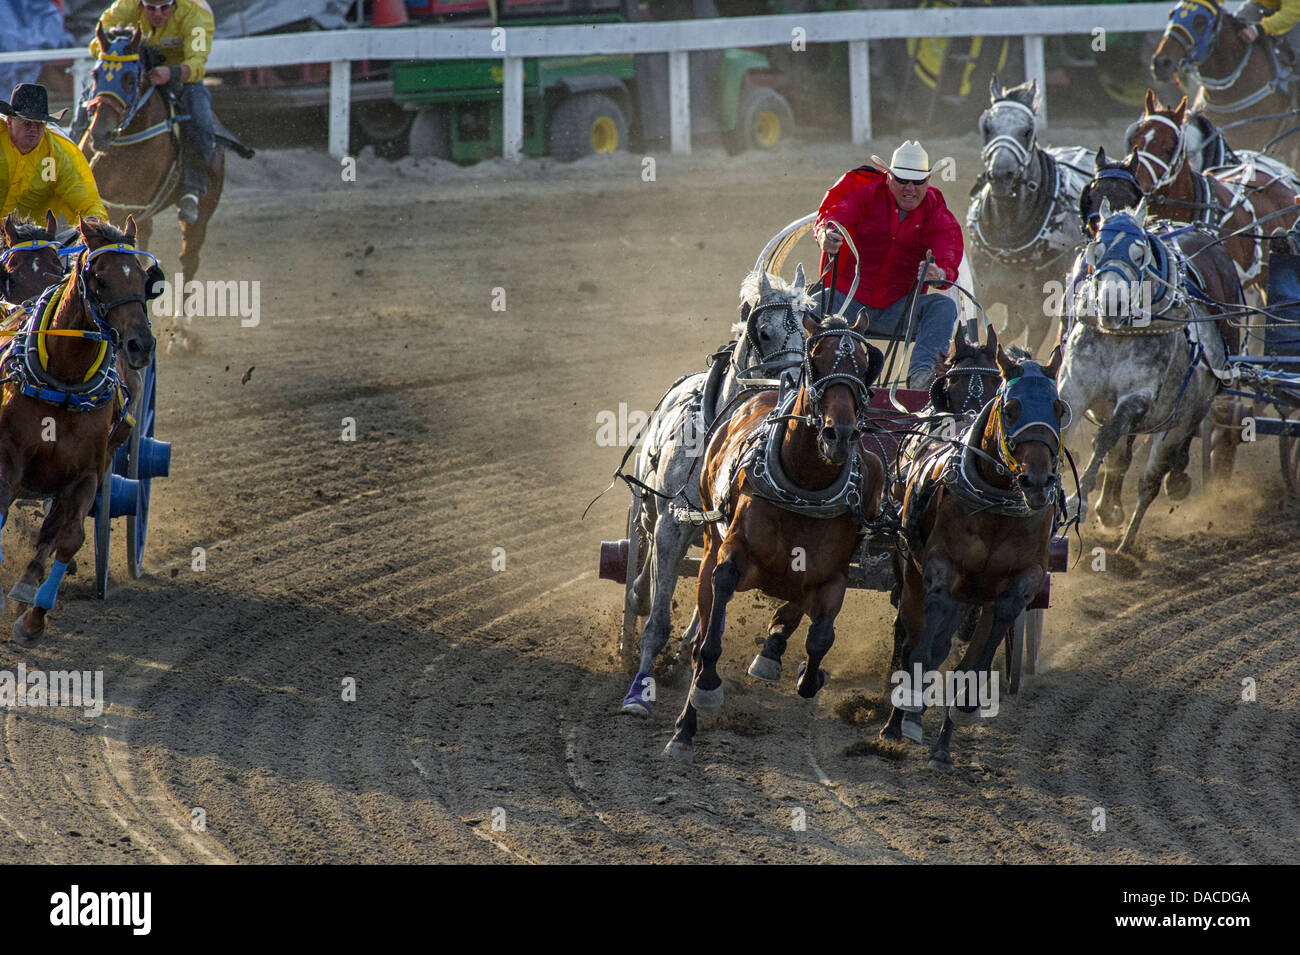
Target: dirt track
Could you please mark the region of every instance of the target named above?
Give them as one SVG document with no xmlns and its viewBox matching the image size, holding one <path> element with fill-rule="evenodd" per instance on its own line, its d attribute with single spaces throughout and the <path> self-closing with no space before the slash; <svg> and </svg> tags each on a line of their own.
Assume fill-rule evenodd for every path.
<svg viewBox="0 0 1300 955">
<path fill-rule="evenodd" d="M 261 325 L 245 329 L 233 318 L 200 321 L 198 351 L 161 358 L 159 435 L 174 442 L 173 476 L 155 485 L 148 574 L 127 584 L 119 529 L 111 599 L 94 601 L 87 568 L 66 583 L 51 637 L 29 651 L 4 643 L 0 668 L 104 669 L 108 708 L 97 720 L 64 709 L 8 709 L 0 726 L 0 842 L 11 861 L 321 861 L 1300 862 L 1299 769 L 1289 755 L 1300 730 L 1294 565 L 1300 510 L 1281 496 L 1271 444 L 1246 449 L 1236 491 L 1151 515 L 1141 565 L 1092 574 L 1088 557 L 1055 584 L 1041 674 L 994 722 L 956 737 L 954 773 L 934 774 L 915 750 L 901 762 L 845 753 L 881 724 L 845 722 L 836 704 L 881 691 L 891 612 L 884 594 L 851 593 L 828 664 L 834 680 L 813 705 L 743 675 L 768 615 L 763 599 L 740 597 L 725 644 L 726 707 L 704 721 L 693 767 L 660 759 L 685 683 L 664 686 L 652 722 L 615 715 L 627 681 L 613 654 L 622 588 L 594 579 L 599 540 L 622 536 L 628 495 L 617 487 L 580 523 L 581 508 L 607 483 L 622 450 L 596 444 L 598 412 L 650 408 L 668 385 L 726 337 L 740 279 L 768 236 L 813 206 L 834 176 L 863 158 L 845 147 L 804 148 L 782 157 L 725 164 L 720 152 L 658 161 L 656 183 L 642 182 L 639 158 L 563 168 L 532 162 L 511 181 L 498 163 L 465 170 L 360 162 L 357 183 L 342 183 L 334 162 L 306 153 L 268 155 L 236 168 L 204 256 L 203 278 L 262 280 Z M 931 155 L 955 154 L 963 178 L 944 187 L 951 205 L 963 210 L 972 161 L 969 144 L 935 142 Z M 10 527 L 3 586 L 16 578 L 29 545 Z M 174 264 L 174 225 L 161 224 L 155 250 Z M 207 571 L 191 571 L 191 548 L 206 547 Z M 1258 701 L 1241 703 L 1242 678 L 1256 680 Z M 678 591 L 682 623 L 694 590 L 689 580 Z M 341 441 L 343 418 L 355 418 L 357 441 Z M 341 700 L 344 678 L 356 678 L 356 702 Z M 206 810 L 206 831 L 190 828 L 193 808 Z M 1094 807 L 1106 810 L 1107 831 L 1093 832 Z M 506 311 L 492 310 L 494 288 L 505 289 Z M 506 570 L 493 571 L 494 548 L 504 548 Z M 1114 545 L 1092 532 L 1085 547 Z"/>
</svg>

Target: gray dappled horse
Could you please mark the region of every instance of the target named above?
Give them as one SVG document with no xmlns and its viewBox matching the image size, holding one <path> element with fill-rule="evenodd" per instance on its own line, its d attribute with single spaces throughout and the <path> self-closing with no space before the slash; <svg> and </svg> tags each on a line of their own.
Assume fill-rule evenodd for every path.
<svg viewBox="0 0 1300 955">
<path fill-rule="evenodd" d="M 1139 482 L 1139 498 L 1118 550 L 1129 552 L 1144 514 L 1164 484 L 1171 499 L 1180 500 L 1191 490 L 1186 472 L 1190 445 L 1221 387 L 1218 375 L 1226 367 L 1226 351 L 1220 331 L 1213 325 L 1217 309 L 1204 298 L 1239 309 L 1242 296 L 1231 259 L 1210 234 L 1187 229 L 1175 239 L 1157 222 L 1158 233 L 1144 228 L 1145 202 L 1134 211 L 1112 212 L 1109 201 L 1102 200 L 1097 237 L 1085 252 L 1088 275 L 1076 292 L 1059 392 L 1075 411 L 1075 421 L 1090 411 L 1101 425 L 1093 441 L 1093 453 L 1081 477 L 1079 495 L 1082 514 L 1105 461 L 1105 478 L 1097 514 L 1106 527 L 1123 522 L 1122 487 L 1137 434 L 1152 434 L 1150 456 Z"/>
<path fill-rule="evenodd" d="M 734 410 L 736 398 L 756 379 L 776 380 L 793 386 L 798 380 L 806 335 L 802 316 L 817 314 L 817 303 L 806 293 L 804 272 L 800 265 L 792 285 L 777 276 L 758 271 L 748 274 L 740 289 L 740 323 L 733 328 L 739 338 L 712 357 L 712 370 L 679 379 L 650 416 L 637 454 L 635 476 L 641 482 L 681 504 L 700 509 L 699 468 L 710 427 Z M 633 586 L 639 612 L 649 615 L 641 637 L 641 655 L 637 673 L 621 707 L 622 712 L 650 716 L 654 699 L 653 664 L 669 638 L 671 605 L 677 581 L 679 562 L 701 530 L 697 525 L 680 521 L 670 511 L 668 500 L 640 490 L 640 527 L 643 539 L 650 541 L 644 565 Z M 693 619 L 683 639 L 693 639 L 697 621 Z M 802 613 L 796 609 L 795 625 Z"/>
<path fill-rule="evenodd" d="M 995 74 L 990 83 L 990 106 L 979 118 L 985 168 L 976 183 L 966 221 L 971 258 L 984 289 L 981 298 L 986 306 L 999 301 L 1007 306 L 1008 318 L 1002 337 L 1007 344 L 1026 332 L 1030 349 L 1037 349 L 1047 339 L 1054 342 L 1053 325 L 1040 308 L 1046 284 L 1059 281 L 1061 272 L 1083 238 L 1077 214 L 1080 191 L 1091 178 L 1091 153 L 1080 147 L 1045 149 L 1037 144 L 1038 87 L 1036 81 L 1004 90 Z"/>
</svg>

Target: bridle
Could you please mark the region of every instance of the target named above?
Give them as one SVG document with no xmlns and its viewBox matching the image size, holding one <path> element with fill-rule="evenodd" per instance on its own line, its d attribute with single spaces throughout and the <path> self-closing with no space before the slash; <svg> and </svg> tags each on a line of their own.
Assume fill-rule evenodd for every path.
<svg viewBox="0 0 1300 955">
<path fill-rule="evenodd" d="M 1154 182 L 1147 192 L 1154 192 L 1175 182 L 1186 162 L 1186 141 L 1182 126 L 1166 116 L 1158 114 L 1149 114 L 1132 127 L 1126 142 L 1141 165 Z M 1148 122 L 1162 124 L 1171 129 L 1176 139 L 1176 147 L 1173 155 L 1167 161 L 1145 149 L 1134 148 L 1132 140 L 1142 129 L 1143 124 Z M 1148 130 L 1148 142 L 1154 131 Z"/>
<path fill-rule="evenodd" d="M 1229 89 L 1239 81 L 1249 63 L 1256 43 L 1246 44 L 1241 58 L 1227 76 L 1218 78 L 1202 76 L 1197 66 L 1215 50 L 1225 20 L 1223 8 L 1204 0 L 1182 0 L 1170 14 L 1170 21 L 1164 33 L 1165 38 L 1173 36 L 1183 48 L 1183 54 L 1175 68 L 1208 91 L 1220 91 Z M 1281 68 L 1271 43 L 1265 42 L 1263 46 L 1272 66 L 1273 79 L 1254 92 L 1233 103 L 1227 104 L 1210 103 L 1206 99 L 1206 106 L 1218 112 L 1233 112 L 1253 105 L 1275 92 L 1284 91 L 1292 78 L 1290 71 Z"/>
<path fill-rule="evenodd" d="M 857 439 L 867 427 L 867 411 L 871 395 L 869 383 L 871 379 L 870 343 L 864 336 L 848 327 L 822 328 L 805 340 L 803 360 L 803 380 L 808 392 L 810 414 L 805 417 L 804 421 L 820 433 L 825 423 L 825 415 L 821 408 L 826 391 L 837 385 L 847 385 L 853 393 L 857 414 L 853 434 L 853 443 L 856 448 Z M 832 338 L 839 339 L 830 371 L 820 377 L 816 376 L 812 363 L 813 350 L 817 343 Z M 861 367 L 857 355 L 856 344 L 861 344 L 868 362 L 865 368 Z"/>
<path fill-rule="evenodd" d="M 796 314 L 796 304 L 791 301 L 778 301 L 757 304 L 751 308 L 745 322 L 743 337 L 748 349 L 763 360 L 742 368 L 737 362 L 739 349 L 733 351 L 731 361 L 735 381 L 742 386 L 768 383 L 772 375 L 778 375 L 801 364 L 804 353 L 804 332 L 802 323 Z M 762 346 L 759 340 L 757 317 L 760 313 L 783 308 L 786 313 L 782 322 L 783 337 L 776 351 L 769 353 Z"/>
<path fill-rule="evenodd" d="M 1036 115 L 1031 107 L 1014 99 L 1002 99 L 991 104 L 980 117 L 980 129 L 987 129 L 996 109 L 1000 107 L 1012 107 L 1025 113 L 1029 120 L 1028 145 L 1023 144 L 1014 136 L 1003 133 L 993 137 L 984 144 L 981 154 L 986 169 L 990 168 L 998 152 L 1005 150 L 1011 153 L 1016 163 L 1016 172 L 1013 184 L 1025 183 L 1029 186 L 1027 173 L 1030 161 L 1037 149 L 1036 138 Z"/>
<path fill-rule="evenodd" d="M 1044 429 L 1054 437 L 1052 476 L 1058 475 L 1065 451 L 1061 433 L 1070 423 L 1071 413 L 1067 404 L 1063 417 L 1057 417 L 1054 402 L 1061 401 L 1057 387 L 1036 362 L 1026 361 L 1021 364 L 1021 373 L 1018 377 L 1004 381 L 999 388 L 992 411 L 1000 460 L 1014 474 L 1022 473 L 1023 467 L 1014 455 L 1018 444 L 1042 439 L 1026 437 L 1026 432 L 1035 428 L 1041 436 Z M 1013 399 L 1021 402 L 1021 414 L 1014 426 L 1009 427 L 1005 419 L 1005 403 Z"/>
<path fill-rule="evenodd" d="M 1100 204 L 1091 212 L 1085 212 L 1095 186 L 1099 181 L 1107 179 L 1119 179 L 1132 186 L 1135 193 L 1131 201 L 1118 201 L 1112 205 L 1118 208 L 1123 208 L 1141 201 L 1145 194 L 1133 174 L 1127 168 L 1115 167 L 1098 170 L 1092 181 L 1085 186 L 1080 195 L 1080 212 L 1085 234 L 1090 234 L 1089 225 L 1092 219 L 1101 217 Z"/>
<path fill-rule="evenodd" d="M 112 131 L 114 145 L 131 145 L 149 137 L 142 134 L 135 134 L 127 139 L 120 137 L 139 113 L 156 88 L 150 84 L 142 96 L 140 91 L 145 87 L 146 71 L 140 53 L 126 54 L 109 51 L 102 51 L 98 62 L 92 73 L 95 79 L 91 97 L 85 105 L 88 112 L 96 111 L 105 99 L 116 101 L 122 112 L 122 117 Z M 112 42 L 114 47 L 130 42 L 130 37 L 119 37 Z M 121 64 L 133 63 L 133 69 L 128 69 Z M 143 132 L 156 134 L 152 128 Z M 101 89 L 101 83 L 107 85 Z M 129 95 L 130 104 L 126 99 Z"/>
<path fill-rule="evenodd" d="M 939 377 L 944 380 L 960 377 L 967 377 L 971 379 L 967 387 L 966 395 L 961 407 L 954 409 L 949 401 L 949 410 L 956 415 L 970 415 L 978 413 L 986 404 L 984 379 L 988 377 L 1000 378 L 1000 373 L 997 367 L 989 365 L 972 365 L 952 368 Z"/>
<path fill-rule="evenodd" d="M 9 261 L 15 254 L 22 253 L 36 254 L 45 249 L 53 249 L 60 265 L 60 270 L 54 273 L 47 271 L 39 273 L 42 277 L 57 280 L 62 278 L 66 271 L 63 265 L 63 255 L 82 251 L 84 247 L 65 249 L 56 241 L 36 239 L 19 242 L 0 251 L 0 299 L 9 300 L 10 290 L 13 272 L 9 267 Z"/>
<path fill-rule="evenodd" d="M 108 341 L 115 349 L 121 346 L 121 335 L 107 320 L 108 314 L 118 307 L 139 302 L 144 312 L 146 324 L 149 324 L 147 303 L 162 294 L 160 285 L 166 278 L 155 256 L 125 243 L 115 243 L 84 251 L 77 264 L 82 303 L 98 329 L 98 333 L 86 333 L 84 337 L 93 340 Z M 143 294 L 138 293 L 121 296 L 108 302 L 103 302 L 91 291 L 89 279 L 93 276 L 91 265 L 96 258 L 107 253 L 125 254 L 147 259 L 150 263 L 145 272 L 145 290 Z"/>
</svg>

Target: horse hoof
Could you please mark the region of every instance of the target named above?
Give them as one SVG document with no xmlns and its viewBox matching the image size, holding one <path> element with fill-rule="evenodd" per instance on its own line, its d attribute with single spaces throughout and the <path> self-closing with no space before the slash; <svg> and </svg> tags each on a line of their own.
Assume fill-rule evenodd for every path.
<svg viewBox="0 0 1300 955">
<path fill-rule="evenodd" d="M 748 675 L 758 680 L 773 683 L 779 682 L 782 670 L 782 662 L 765 656 L 760 653 L 756 655 L 748 669 Z"/>
<path fill-rule="evenodd" d="M 44 628 L 35 632 L 31 632 L 26 629 L 24 622 L 25 618 L 25 613 L 16 620 L 12 633 L 14 641 L 19 644 L 25 646 L 31 646 L 44 632 Z"/>
<path fill-rule="evenodd" d="M 800 663 L 797 675 L 796 689 L 800 696 L 806 699 L 812 699 L 830 680 L 829 674 L 824 669 L 819 669 L 816 686 L 809 689 L 808 682 L 805 678 L 806 674 L 806 661 Z"/>
<path fill-rule="evenodd" d="M 11 589 L 8 595 L 8 598 L 24 605 L 34 605 L 37 593 L 37 589 L 35 586 L 18 581 Z"/>
<path fill-rule="evenodd" d="M 724 690 L 721 683 L 714 689 L 708 690 L 700 688 L 698 683 L 694 683 L 691 690 L 690 699 L 691 704 L 698 710 L 713 710 L 721 707 L 724 700 Z"/>
<path fill-rule="evenodd" d="M 968 712 L 962 710 L 955 705 L 951 705 L 948 710 L 948 718 L 957 726 L 968 726 L 979 722 L 980 718 L 980 711 L 975 709 Z"/>
<path fill-rule="evenodd" d="M 1184 472 L 1170 472 L 1165 479 L 1165 492 L 1171 501 L 1182 501 L 1189 495 L 1192 485 L 1190 477 Z"/>
<path fill-rule="evenodd" d="M 921 744 L 923 740 L 923 729 L 921 719 L 919 713 L 908 713 L 902 722 L 901 730 L 903 738 L 917 744 Z"/>
<path fill-rule="evenodd" d="M 902 734 L 899 728 L 888 722 L 880 731 L 879 736 L 881 740 L 898 742 L 902 742 Z"/>
<path fill-rule="evenodd" d="M 684 762 L 689 763 L 693 762 L 693 745 L 681 742 L 674 739 L 667 744 L 663 752 L 664 757 L 677 759 Z"/>
<path fill-rule="evenodd" d="M 648 717 L 652 716 L 655 685 L 652 674 L 638 672 L 634 678 L 630 687 L 621 704 L 620 712 L 643 717 Z"/>
<path fill-rule="evenodd" d="M 937 749 L 931 751 L 927 765 L 929 769 L 944 771 L 951 771 L 953 768 L 953 760 L 948 752 Z"/>
<path fill-rule="evenodd" d="M 1099 506 L 1097 510 L 1097 517 L 1102 526 L 1106 528 L 1116 528 L 1122 526 L 1125 520 L 1126 516 L 1125 512 L 1122 506 L 1109 507 L 1103 507 Z"/>
</svg>

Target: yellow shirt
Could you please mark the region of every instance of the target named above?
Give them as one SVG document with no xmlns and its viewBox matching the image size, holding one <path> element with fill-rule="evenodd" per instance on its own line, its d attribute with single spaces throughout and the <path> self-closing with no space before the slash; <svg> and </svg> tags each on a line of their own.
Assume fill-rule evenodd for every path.
<svg viewBox="0 0 1300 955">
<path fill-rule="evenodd" d="M 1266 34 L 1277 36 L 1289 32 L 1300 20 L 1300 0 L 1255 0 L 1256 4 L 1263 9 L 1273 11 L 1270 15 L 1263 18 L 1260 24 Z"/>
<path fill-rule="evenodd" d="M 109 218 L 92 173 L 84 156 L 71 140 L 47 127 L 36 147 L 24 156 L 14 146 L 5 123 L 0 129 L 0 219 L 12 212 L 37 222 L 44 222 L 47 210 L 75 225 L 79 216 Z"/>
<path fill-rule="evenodd" d="M 141 30 L 145 43 L 160 48 L 167 66 L 189 65 L 191 74 L 186 82 L 195 83 L 203 79 L 207 57 L 210 52 L 215 28 L 214 15 L 205 0 L 177 0 L 171 15 L 161 28 L 156 29 L 150 24 L 145 10 L 137 0 L 116 0 L 98 21 L 105 31 L 118 26 L 136 26 Z M 94 38 L 89 47 L 91 55 L 98 59 L 101 52 L 98 39 Z"/>
</svg>

